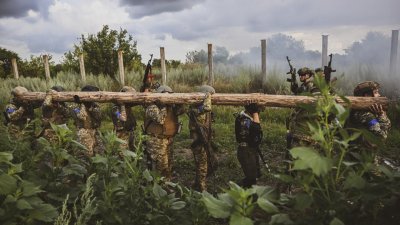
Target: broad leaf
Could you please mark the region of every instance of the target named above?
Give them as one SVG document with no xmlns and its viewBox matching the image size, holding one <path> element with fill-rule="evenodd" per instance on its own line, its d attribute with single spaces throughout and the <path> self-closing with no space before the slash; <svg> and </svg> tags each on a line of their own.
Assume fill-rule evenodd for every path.
<svg viewBox="0 0 400 225">
<path fill-rule="evenodd" d="M 14 177 L 7 174 L 3 174 L 1 175 L 0 176 L 0 193 L 1 195 L 5 195 L 11 193 L 15 191 L 17 187 L 17 181 Z"/>
<path fill-rule="evenodd" d="M 19 199 L 16 204 L 17 208 L 21 210 L 30 209 L 32 209 L 32 206 L 24 199 Z"/>
<path fill-rule="evenodd" d="M 346 179 L 344 183 L 344 188 L 347 189 L 353 188 L 357 189 L 361 189 L 365 187 L 366 183 L 366 182 L 362 177 L 358 175 L 353 173 L 354 174 L 349 174 Z"/>
<path fill-rule="evenodd" d="M 238 214 L 234 214 L 230 217 L 230 221 L 229 224 L 232 225 L 252 225 L 254 224 L 252 220 L 250 218 L 242 216 L 243 215 Z"/>
<path fill-rule="evenodd" d="M 153 187 L 153 193 L 156 197 L 157 198 L 159 199 L 167 195 L 167 193 L 164 189 L 163 190 L 161 186 L 156 183 L 155 183 Z"/>
<path fill-rule="evenodd" d="M 27 197 L 35 195 L 42 192 L 44 191 L 40 190 L 40 187 L 35 185 L 32 183 L 27 181 L 23 181 L 22 186 L 22 188 L 23 196 Z"/>
<path fill-rule="evenodd" d="M 279 211 L 279 210 L 275 205 L 265 198 L 258 198 L 257 200 L 257 204 L 265 211 L 268 213 L 274 214 L 272 213 L 278 213 Z"/>
<path fill-rule="evenodd" d="M 294 224 L 292 220 L 291 220 L 287 214 L 276 214 L 271 217 L 271 220 L 269 224 L 272 225 L 276 224 L 277 225 L 290 225 Z"/>
<path fill-rule="evenodd" d="M 45 222 L 52 222 L 55 217 L 57 217 L 58 213 L 57 211 L 52 205 L 48 204 L 41 204 L 37 206 L 36 205 L 35 209 L 30 211 L 29 213 L 29 217 L 33 219 L 39 220 Z"/>
<path fill-rule="evenodd" d="M 97 164 L 100 163 L 106 165 L 107 165 L 108 161 L 109 160 L 105 157 L 98 155 L 95 156 L 91 158 L 93 163 Z"/>
<path fill-rule="evenodd" d="M 329 225 L 344 225 L 344 223 L 339 219 L 335 217 L 330 223 Z"/>
<path fill-rule="evenodd" d="M 179 210 L 185 207 L 186 205 L 187 204 L 183 201 L 176 201 L 175 203 L 174 201 L 171 205 L 171 208 L 175 210 Z"/>
<path fill-rule="evenodd" d="M 294 161 L 294 165 L 293 169 L 296 170 L 304 170 L 310 168 L 314 174 L 318 176 L 327 174 L 331 169 L 332 167 L 332 163 L 330 159 L 326 157 L 320 156 L 320 154 L 314 150 L 310 148 L 304 147 L 297 147 L 290 150 L 291 156 L 297 160 Z"/>
<path fill-rule="evenodd" d="M 206 192 L 204 192 L 202 193 L 203 197 L 202 200 L 205 204 L 209 213 L 214 217 L 217 218 L 228 218 L 230 215 L 231 207 L 226 203 L 213 197 L 212 195 Z"/>
<path fill-rule="evenodd" d="M 149 170 L 146 169 L 143 173 L 144 178 L 149 182 L 153 181 L 153 178 L 150 173 Z"/>
</svg>

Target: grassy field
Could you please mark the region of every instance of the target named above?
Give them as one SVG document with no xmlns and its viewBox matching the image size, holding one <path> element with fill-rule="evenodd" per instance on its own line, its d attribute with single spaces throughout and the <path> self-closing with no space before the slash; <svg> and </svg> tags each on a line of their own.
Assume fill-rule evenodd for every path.
<svg viewBox="0 0 400 225">
<path fill-rule="evenodd" d="M 157 209 L 147 214 L 138 208 L 136 215 L 139 221 L 152 221 L 159 217 L 172 222 L 168 224 L 177 224 L 181 215 L 185 215 L 189 218 L 198 218 L 201 222 L 194 222 L 190 224 L 226 224 L 228 220 L 218 220 L 210 219 L 204 211 L 204 206 L 198 206 L 198 194 L 184 189 L 191 186 L 195 176 L 195 168 L 192 153 L 190 149 L 191 140 L 189 139 L 188 118 L 185 114 L 179 118 L 183 123 L 182 132 L 175 137 L 174 146 L 174 168 L 173 181 L 184 187 L 176 191 L 181 194 L 167 199 L 159 197 L 165 192 L 158 189 L 158 178 L 150 179 L 148 175 L 138 175 L 136 170 L 128 172 L 127 163 L 116 161 L 110 156 L 93 159 L 98 163 L 107 162 L 108 170 L 97 166 L 92 172 L 98 173 L 99 180 L 95 185 L 96 192 L 100 207 L 93 218 L 99 218 L 106 224 L 121 224 L 117 221 L 131 221 L 119 217 L 123 215 L 116 209 L 129 207 L 130 204 L 141 205 L 151 204 L 151 209 Z M 215 133 L 214 143 L 216 147 L 215 151 L 218 161 L 218 168 L 215 174 L 208 178 L 208 191 L 215 194 L 225 191 L 232 187 L 229 182 L 240 183 L 243 174 L 236 156 L 236 145 L 234 133 L 234 113 L 242 111 L 242 107 L 222 106 L 215 106 L 213 110 L 216 116 L 213 126 Z M 286 146 L 286 129 L 285 122 L 292 109 L 276 108 L 268 108 L 261 112 L 261 124 L 264 136 L 261 146 L 261 150 L 268 166 L 263 168 L 258 184 L 275 186 L 279 182 L 275 176 L 285 171 L 286 165 L 283 159 L 287 151 Z M 233 71 L 217 71 L 214 86 L 217 92 L 228 93 L 246 93 L 262 91 L 271 94 L 289 94 L 289 86 L 285 81 L 286 77 L 275 71 L 269 73 L 266 85 L 260 86 L 260 81 L 254 68 L 243 68 L 230 75 L 226 74 Z M 71 91 L 79 90 L 82 85 L 78 74 L 60 73 L 53 79 L 49 81 L 33 78 L 23 78 L 19 80 L 7 79 L 0 82 L 0 105 L 3 109 L 10 97 L 10 92 L 13 87 L 20 85 L 27 87 L 30 91 L 45 91 L 54 85 L 60 85 Z M 30 151 L 26 143 L 9 140 L 4 125 L 0 125 L 0 133 L 1 153 L 13 152 L 15 163 L 21 162 L 21 166 L 12 167 L 9 173 L 23 173 L 22 179 L 36 180 L 32 173 L 38 160 L 37 151 Z M 206 69 L 199 67 L 169 71 L 169 80 L 175 92 L 192 92 L 195 86 L 203 84 L 207 77 Z M 380 147 L 380 151 L 394 162 L 400 166 L 400 107 L 394 103 L 389 109 L 388 115 L 392 121 L 392 127 L 386 145 Z M 47 193 L 61 195 L 55 203 L 53 198 L 48 199 L 61 212 L 62 201 L 68 192 L 74 197 L 82 194 L 83 190 L 89 190 L 81 186 L 79 191 L 64 190 L 61 194 L 59 178 L 50 176 L 49 179 L 56 179 L 54 188 L 51 182 L 42 186 Z M 104 76 L 96 76 L 88 75 L 86 83 L 95 85 L 106 91 L 118 91 L 119 87 L 118 82 Z M 106 136 L 113 128 L 110 117 L 111 104 L 101 104 L 103 115 L 101 130 Z M 360 77 L 354 79 L 346 78 L 337 82 L 339 92 L 347 95 Z M 127 84 L 139 89 L 141 78 L 141 73 L 129 73 L 125 76 Z M 136 106 L 133 111 L 138 120 L 137 132 L 142 128 L 144 111 L 142 106 Z M 90 204 L 90 198 L 79 204 L 80 216 L 85 215 L 85 204 Z M 191 206 L 183 210 L 179 207 L 181 199 Z M 76 139 L 74 126 L 71 121 L 68 125 L 72 131 L 72 139 Z M 40 119 L 35 121 L 37 134 L 39 133 Z M 35 112 L 37 119 L 42 115 L 38 108 Z M 110 218 L 101 217 L 101 212 L 106 213 Z M 43 199 L 50 198 L 45 194 L 40 194 Z M 68 204 L 72 211 L 73 199 Z M 118 171 L 110 171 L 113 165 Z M 122 176 L 123 181 L 118 180 L 118 176 Z M 22 218 L 27 217 L 25 212 Z"/>
</svg>

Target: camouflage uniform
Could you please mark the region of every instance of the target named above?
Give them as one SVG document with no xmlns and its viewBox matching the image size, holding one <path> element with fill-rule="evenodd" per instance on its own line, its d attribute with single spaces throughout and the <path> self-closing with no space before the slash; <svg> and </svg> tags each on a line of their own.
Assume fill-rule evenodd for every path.
<svg viewBox="0 0 400 225">
<path fill-rule="evenodd" d="M 134 149 L 134 130 L 136 126 L 136 120 L 133 114 L 130 106 L 126 104 L 117 104 L 112 107 L 112 115 L 111 115 L 114 126 L 114 129 L 118 137 L 119 138 L 125 141 L 127 143 L 121 144 L 121 149 L 125 149 L 133 151 Z"/>
<path fill-rule="evenodd" d="M 356 110 L 351 112 L 350 119 L 349 123 L 351 127 L 361 129 L 366 129 L 371 132 L 376 136 L 384 140 L 387 138 L 388 132 L 391 127 L 391 123 L 385 112 L 382 112 L 381 114 L 371 111 L 364 111 Z M 372 81 L 367 81 L 358 84 L 354 90 L 354 96 L 363 96 L 368 93 L 370 96 L 373 95 L 372 90 L 378 90 L 380 86 L 379 83 Z M 362 138 L 357 141 L 365 146 L 370 147 L 377 147 Z"/>
<path fill-rule="evenodd" d="M 54 90 L 50 90 L 46 96 L 44 101 L 42 105 L 42 131 L 40 135 L 46 139 L 51 143 L 55 144 L 59 141 L 55 131 L 51 128 L 51 123 L 58 125 L 67 124 L 70 114 L 70 110 L 65 103 L 61 102 L 53 102 L 51 93 L 58 92 Z"/>
<path fill-rule="evenodd" d="M 207 154 L 211 154 L 210 143 L 205 143 L 204 139 L 211 142 L 211 137 L 208 136 L 212 135 L 211 124 L 211 111 L 212 107 L 211 102 L 211 94 L 207 93 L 205 99 L 203 103 L 189 108 L 189 126 L 190 136 L 193 140 L 191 145 L 191 149 L 193 153 L 196 167 L 196 176 L 194 185 L 195 189 L 199 191 L 203 191 L 207 189 L 206 180 L 207 175 L 209 168 L 211 172 L 214 169 L 211 161 L 213 156 Z M 202 133 L 199 129 L 202 129 Z M 202 135 L 208 135 L 203 137 Z M 207 148 L 209 148 L 207 152 Z"/>
<path fill-rule="evenodd" d="M 168 180 L 170 180 L 172 176 L 173 153 L 172 151 L 173 137 L 177 134 L 180 127 L 178 120 L 178 116 L 184 112 L 182 106 L 163 105 L 160 103 L 156 104 L 152 104 L 147 107 L 145 111 L 144 131 L 148 136 L 145 146 L 145 152 L 147 155 L 149 168 L 153 170 L 157 170 L 160 174 Z M 163 90 L 168 86 L 160 86 L 157 90 Z M 168 92 L 172 93 L 172 90 L 168 87 L 169 91 Z M 159 91 L 157 92 L 161 93 L 163 92 Z"/>
<path fill-rule="evenodd" d="M 311 137 L 308 126 L 307 122 L 314 121 L 315 117 L 305 110 L 301 108 L 296 108 L 291 114 L 287 121 L 287 127 L 288 131 L 287 144 L 288 149 L 298 146 L 312 145 L 315 144 Z M 297 95 L 307 94 L 316 95 L 320 93 L 319 89 L 314 85 L 313 78 L 314 72 L 306 67 L 303 68 L 297 73 L 301 74 L 308 73 L 312 75 L 307 79 L 298 87 L 297 83 L 293 83 L 291 86 L 291 89 L 294 94 Z"/>
<path fill-rule="evenodd" d="M 33 139 L 35 131 L 35 127 L 33 122 L 34 114 L 34 106 L 28 103 L 24 103 L 16 99 L 15 96 L 23 93 L 28 91 L 26 88 L 18 86 L 19 87 L 14 88 L 12 92 L 13 97 L 10 101 L 10 103 L 6 105 L 5 115 L 6 115 L 9 121 L 8 126 L 8 130 L 10 137 L 14 140 L 19 140 L 23 138 L 28 138 Z"/>
<path fill-rule="evenodd" d="M 260 166 L 258 152 L 258 148 L 261 143 L 263 135 L 261 128 L 260 123 L 254 122 L 252 116 L 250 116 L 248 110 L 239 113 L 235 120 L 235 130 L 236 140 L 238 144 L 237 157 L 240 163 L 245 176 L 242 182 L 243 187 L 248 188 L 255 184 L 256 184 L 256 180 L 260 175 Z"/>
</svg>

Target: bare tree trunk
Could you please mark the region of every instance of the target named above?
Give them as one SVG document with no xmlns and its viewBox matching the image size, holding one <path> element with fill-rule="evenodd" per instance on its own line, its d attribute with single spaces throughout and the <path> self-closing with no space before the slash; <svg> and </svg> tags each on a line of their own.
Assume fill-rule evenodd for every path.
<svg viewBox="0 0 400 225">
<path fill-rule="evenodd" d="M 154 93 L 134 93 L 112 92 L 58 92 L 53 94 L 53 101 L 68 102 L 74 102 L 74 95 L 79 96 L 82 102 L 113 102 L 118 101 L 122 103 L 130 103 L 147 104 L 157 101 L 157 100 L 166 104 L 196 104 L 201 103 L 204 99 L 204 93 L 174 93 L 170 94 Z M 246 105 L 249 100 L 255 100 L 260 105 L 270 107 L 279 107 L 290 108 L 297 107 L 301 104 L 314 104 L 318 97 L 282 95 L 270 95 L 257 93 L 251 94 L 219 94 L 217 93 L 212 95 L 212 104 L 217 105 L 224 105 L 241 106 Z M 380 104 L 387 108 L 389 103 L 388 99 L 385 97 L 359 97 L 347 96 L 351 104 L 350 107 L 354 109 L 366 109 L 373 104 Z M 46 93 L 42 92 L 28 92 L 21 95 L 18 98 L 30 101 L 40 101 L 44 100 Z M 338 97 L 336 101 L 342 105 L 346 105 L 345 101 Z"/>
</svg>

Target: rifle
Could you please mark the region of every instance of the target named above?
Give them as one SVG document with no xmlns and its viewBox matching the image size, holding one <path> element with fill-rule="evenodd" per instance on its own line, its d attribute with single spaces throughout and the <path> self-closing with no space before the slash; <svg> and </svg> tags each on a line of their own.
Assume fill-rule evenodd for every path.
<svg viewBox="0 0 400 225">
<path fill-rule="evenodd" d="M 267 169 L 270 173 L 270 169 L 263 156 L 261 152 L 261 150 L 259 146 L 256 148 L 256 150 L 263 164 Z"/>
<path fill-rule="evenodd" d="M 291 91 L 295 93 L 296 93 L 298 86 L 296 79 L 296 69 L 291 65 L 291 61 L 287 55 L 286 58 L 288 62 L 290 69 L 290 71 L 285 74 L 291 74 L 291 78 L 287 78 L 287 82 L 290 82 L 291 84 Z"/>
<path fill-rule="evenodd" d="M 5 125 L 3 126 L 7 126 L 10 121 L 10 120 L 7 113 L 5 112 L 3 112 L 3 117 L 4 115 L 5 120 L 3 124 Z"/>
<path fill-rule="evenodd" d="M 146 89 L 151 88 L 153 84 L 153 75 L 151 73 L 152 68 L 151 63 L 153 56 L 153 54 L 150 54 L 151 57 L 150 58 L 146 66 L 146 67 L 143 79 L 141 89 L 140 87 L 140 92 L 144 92 L 145 90 Z"/>
<path fill-rule="evenodd" d="M 336 72 L 336 70 L 332 69 L 331 65 L 332 63 L 332 57 L 333 55 L 331 54 L 329 55 L 330 59 L 328 63 L 328 66 L 324 66 L 324 70 L 325 80 L 328 85 L 330 85 L 331 79 L 331 74 L 332 72 Z"/>
<path fill-rule="evenodd" d="M 214 172 L 214 168 L 215 169 L 212 161 L 211 148 L 212 150 L 211 139 L 211 113 L 207 113 L 210 118 L 208 118 L 209 125 L 208 130 L 206 130 L 207 128 L 201 125 L 197 119 L 197 118 L 193 111 L 191 109 L 188 113 L 189 119 L 195 123 L 196 132 L 199 134 L 200 134 L 200 140 L 203 144 L 204 142 L 204 147 L 206 152 L 208 164 L 209 165 L 212 172 Z"/>
</svg>

